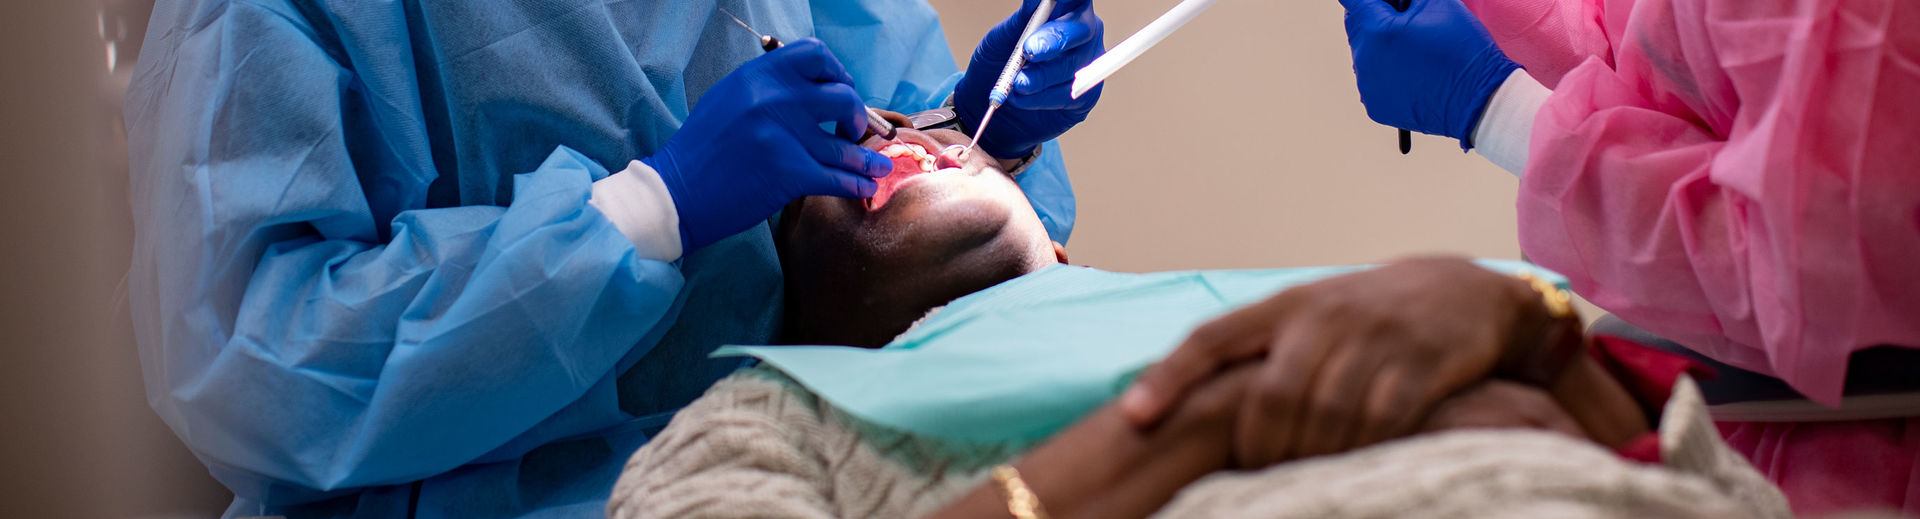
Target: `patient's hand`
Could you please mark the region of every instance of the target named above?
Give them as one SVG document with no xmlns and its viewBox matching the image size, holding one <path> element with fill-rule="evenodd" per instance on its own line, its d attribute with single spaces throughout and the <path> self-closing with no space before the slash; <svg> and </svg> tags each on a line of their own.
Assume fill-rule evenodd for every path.
<svg viewBox="0 0 1920 519">
<path fill-rule="evenodd" d="M 1488 380 L 1465 390 L 1439 403 L 1421 425 L 1420 432 L 1432 432 L 1461 429 L 1507 428 L 1525 428 L 1555 431 L 1579 438 L 1588 438 L 1579 423 L 1545 390 L 1524 384 L 1500 380 Z"/>
<path fill-rule="evenodd" d="M 1412 432 L 1440 400 L 1488 377 L 1527 319 L 1546 316 L 1539 295 L 1524 283 L 1456 258 L 1417 258 L 1292 289 L 1201 326 L 1167 358 L 1146 371 L 1120 401 L 1121 408 L 1136 425 L 1148 427 L 1181 401 L 1186 392 L 1227 366 L 1245 363 L 1261 366 L 1237 419 L 1234 452 L 1238 465 L 1260 467 L 1295 458 L 1339 452 Z"/>
<path fill-rule="evenodd" d="M 1151 430 L 1140 431 L 1125 421 L 1116 405 L 1109 404 L 1028 454 L 1018 464 L 1018 471 L 1055 517 L 1141 518 L 1151 515 L 1189 485 L 1216 471 L 1266 468 L 1239 463 L 1233 457 L 1239 404 L 1253 388 L 1260 365 L 1242 364 L 1224 369 L 1206 380 Z M 1516 383 L 1489 380 L 1441 400 L 1418 432 L 1468 428 L 1520 427 L 1553 430 L 1584 438 L 1579 425 L 1544 391 Z M 1006 517 L 1006 499 L 993 482 L 986 482 L 931 517 L 938 519 Z"/>
</svg>

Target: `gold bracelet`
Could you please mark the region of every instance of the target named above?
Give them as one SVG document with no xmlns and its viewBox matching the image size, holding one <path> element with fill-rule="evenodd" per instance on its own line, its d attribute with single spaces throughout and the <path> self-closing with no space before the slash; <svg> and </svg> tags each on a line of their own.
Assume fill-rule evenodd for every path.
<svg viewBox="0 0 1920 519">
<path fill-rule="evenodd" d="M 1557 318 L 1575 317 L 1575 311 L 1572 306 L 1571 297 L 1569 293 L 1543 278 L 1537 276 L 1530 272 L 1522 271 L 1513 276 L 1529 283 L 1533 289 L 1540 294 L 1552 317 Z"/>
<path fill-rule="evenodd" d="M 1037 496 L 1027 485 L 1013 466 L 1003 464 L 994 467 L 991 472 L 994 479 L 1000 484 L 1002 492 L 1007 500 L 1008 512 L 1016 519 L 1044 519 L 1048 518 Z"/>
<path fill-rule="evenodd" d="M 1507 347 L 1508 355 L 1500 363 L 1498 371 L 1507 378 L 1550 388 L 1586 348 L 1586 338 L 1576 312 L 1572 306 L 1571 294 L 1543 278 L 1528 272 L 1521 272 L 1513 276 L 1527 283 L 1539 295 L 1548 315 L 1544 322 L 1522 323 L 1513 338 L 1515 343 Z"/>
</svg>

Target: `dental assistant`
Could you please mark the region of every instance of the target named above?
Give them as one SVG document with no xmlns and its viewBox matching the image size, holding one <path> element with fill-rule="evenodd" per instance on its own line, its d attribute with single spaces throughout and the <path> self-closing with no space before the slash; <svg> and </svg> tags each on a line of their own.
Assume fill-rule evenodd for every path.
<svg viewBox="0 0 1920 519">
<path fill-rule="evenodd" d="M 1913 166 L 1920 163 L 1920 66 L 1920 3 L 1892 1 L 1775 0 L 1565 0 L 1554 2 L 1414 0 L 1404 13 L 1379 0 L 1342 0 L 1361 98 L 1375 122 L 1458 139 L 1521 178 L 1518 205 L 1521 247 L 1531 260 L 1566 275 L 1577 292 L 1629 322 L 1735 367 L 1778 378 L 1815 402 L 1840 405 L 1854 352 L 1875 347 L 1920 348 L 1920 177 Z M 1904 483 L 1920 463 L 1920 419 L 1905 418 L 1757 433 L 1729 438 L 1752 455 L 1770 456 L 1764 467 L 1800 505 L 1835 498 L 1920 512 L 1920 482 Z M 1877 488 L 1868 495 L 1834 491 L 1849 485 Z"/>
<path fill-rule="evenodd" d="M 226 516 L 353 517 L 600 517 L 622 462 L 675 412 L 740 364 L 705 358 L 719 344 L 771 342 L 782 312 L 782 280 L 766 221 L 789 202 L 806 195 L 869 197 L 892 161 L 859 146 L 867 104 L 910 113 L 952 100 L 971 128 L 1035 1 L 986 35 L 965 74 L 954 65 L 934 11 L 922 1 L 866 0 L 685 2 L 568 0 L 369 2 L 161 0 L 126 102 L 137 244 L 128 283 L 150 404 L 236 498 Z M 1033 56 L 982 147 L 1034 163 L 1020 180 L 1054 240 L 1065 241 L 1073 223 L 1073 197 L 1056 147 L 1044 144 L 1086 118 L 1098 97 L 1069 98 L 1071 72 L 1100 55 L 1102 27 L 1088 0 L 1064 1 L 1026 47 Z M 790 44 L 769 54 L 717 9 L 721 6 Z"/>
</svg>

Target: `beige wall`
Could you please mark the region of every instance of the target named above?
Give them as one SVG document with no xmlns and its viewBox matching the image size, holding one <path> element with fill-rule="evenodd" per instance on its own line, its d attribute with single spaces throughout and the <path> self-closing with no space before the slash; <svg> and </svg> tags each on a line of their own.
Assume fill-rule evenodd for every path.
<svg viewBox="0 0 1920 519">
<path fill-rule="evenodd" d="M 0 237 L 0 375 L 0 518 L 206 517 L 218 514 L 228 498 L 147 406 L 123 291 L 131 237 L 125 146 L 118 129 L 119 94 L 131 62 L 123 41 L 117 74 L 108 70 L 107 40 L 136 37 L 143 27 L 125 27 L 111 19 L 103 25 L 99 14 L 103 0 L 0 1 L 0 69 L 9 72 L 0 89 Z"/>
<path fill-rule="evenodd" d="M 1377 261 L 1408 253 L 1440 251 L 1516 259 L 1515 178 L 1447 139 L 1416 135 L 1412 156 L 1399 155 L 1394 131 L 1368 120 L 1356 92 L 1338 3 L 1331 0 L 1304 2 L 1221 2 L 1111 79 L 1092 118 L 1062 139 L 1079 202 L 1079 220 L 1069 248 L 1075 262 L 1124 271 L 1317 265 Z M 1018 8 L 1018 0 L 931 0 L 941 13 L 954 51 L 963 64 L 986 29 Z M 1113 46 L 1178 2 L 1171 0 L 1095 1 Z"/>
</svg>

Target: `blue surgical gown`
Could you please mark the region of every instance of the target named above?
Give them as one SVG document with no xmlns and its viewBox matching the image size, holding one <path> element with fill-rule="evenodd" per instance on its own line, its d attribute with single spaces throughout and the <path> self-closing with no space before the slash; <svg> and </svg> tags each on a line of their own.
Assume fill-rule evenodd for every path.
<svg viewBox="0 0 1920 519">
<path fill-rule="evenodd" d="M 907 112 L 934 106 L 950 92 L 957 71 L 932 8 L 920 1 L 642 0 L 161 0 L 126 102 L 137 244 L 128 283 L 150 404 L 237 498 L 228 516 L 363 517 L 598 516 L 623 460 L 671 415 L 739 362 L 705 358 L 720 343 L 765 343 L 780 320 L 781 277 L 766 224 L 670 263 L 646 260 L 588 201 L 591 182 L 661 147 L 708 86 L 762 51 L 716 9 L 723 7 L 782 38 L 820 36 L 846 63 L 868 103 Z M 1072 196 L 1056 149 L 1022 179 L 1056 239 L 1064 240 L 1073 220 Z"/>
</svg>

